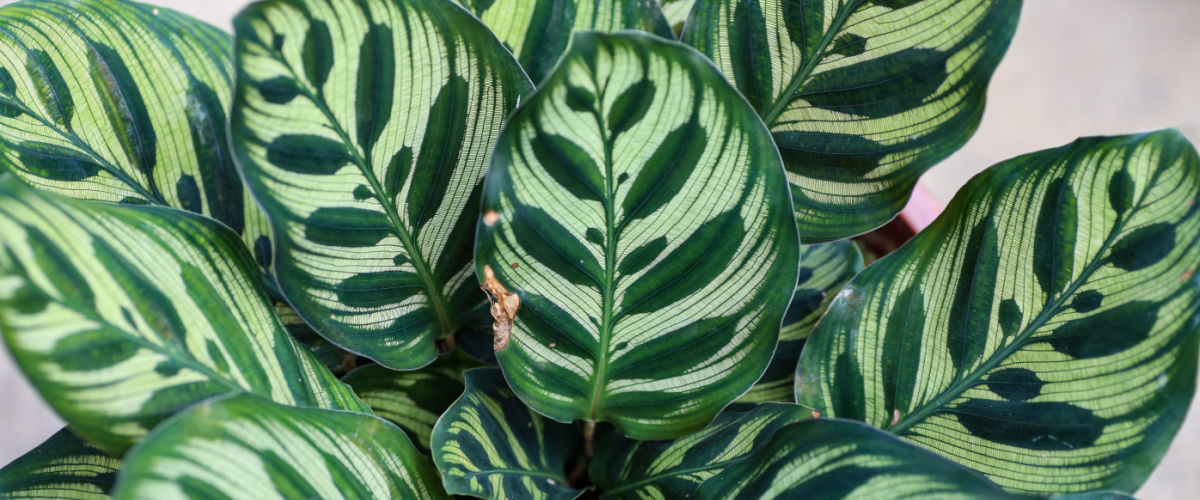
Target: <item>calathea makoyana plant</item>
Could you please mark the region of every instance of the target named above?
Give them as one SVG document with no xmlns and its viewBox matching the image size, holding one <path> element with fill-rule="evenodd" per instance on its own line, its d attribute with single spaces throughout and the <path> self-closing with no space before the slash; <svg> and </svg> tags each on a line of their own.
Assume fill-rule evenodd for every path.
<svg viewBox="0 0 1200 500">
<path fill-rule="evenodd" d="M 233 36 L 165 8 L 117 0 L 26 0 L 0 8 L 0 191 L 0 331 L 15 362 L 69 427 L 0 471 L 0 497 L 143 498 L 634 498 L 1022 498 L 1078 494 L 1124 496 L 1144 482 L 1180 425 L 1194 393 L 1200 325 L 1200 158 L 1178 131 L 1086 139 L 1000 163 L 971 180 L 936 221 L 904 246 L 866 267 L 852 238 L 887 223 L 905 205 L 920 175 L 963 144 L 981 121 L 987 84 L 1016 29 L 1020 0 L 644 1 L 265 0 L 238 15 Z"/>
</svg>

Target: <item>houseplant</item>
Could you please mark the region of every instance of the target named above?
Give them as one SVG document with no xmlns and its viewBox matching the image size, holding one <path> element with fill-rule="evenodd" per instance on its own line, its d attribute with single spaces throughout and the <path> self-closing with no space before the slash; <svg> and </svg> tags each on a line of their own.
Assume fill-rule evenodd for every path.
<svg viewBox="0 0 1200 500">
<path fill-rule="evenodd" d="M 770 4 L 697 1 L 676 43 L 665 40 L 680 23 L 648 3 L 455 5 L 445 0 L 269 1 L 253 5 L 235 20 L 235 39 L 164 8 L 98 0 L 87 2 L 25 2 L 4 8 L 0 106 L 8 178 L 1 197 L 0 328 L 18 364 L 72 428 L 0 473 L 5 490 L 71 487 L 119 496 L 444 497 L 447 493 L 491 497 L 763 497 L 798 492 L 815 496 L 1018 496 L 1136 489 L 1165 450 L 1190 402 L 1195 376 L 1196 151 L 1176 132 L 1089 139 L 1001 163 L 971 182 L 933 225 L 901 249 L 864 269 L 850 238 L 894 217 L 921 173 L 966 141 L 982 113 L 986 83 L 1015 29 L 1019 1 L 927 1 Z M 481 367 L 458 352 L 489 331 L 498 368 Z M 38 467 L 85 455 L 86 468 Z"/>
</svg>

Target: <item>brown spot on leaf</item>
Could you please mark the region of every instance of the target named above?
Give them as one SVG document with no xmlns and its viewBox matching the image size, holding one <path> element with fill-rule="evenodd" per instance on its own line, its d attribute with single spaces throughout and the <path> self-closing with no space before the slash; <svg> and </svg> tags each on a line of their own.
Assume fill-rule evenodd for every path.
<svg viewBox="0 0 1200 500">
<path fill-rule="evenodd" d="M 1181 281 L 1187 282 L 1193 275 L 1195 271 L 1191 269 L 1187 269 L 1183 274 L 1181 277 Z"/>
<path fill-rule="evenodd" d="M 893 410 L 893 417 L 891 422 L 891 426 L 895 426 L 899 423 L 901 415 L 898 409 Z"/>
<path fill-rule="evenodd" d="M 481 287 L 488 297 L 491 307 L 491 313 L 494 319 L 493 327 L 494 335 L 494 351 L 498 351 L 506 347 L 509 343 L 513 322 L 520 305 L 520 297 L 515 293 L 510 292 L 496 279 L 493 269 L 488 265 L 484 265 L 485 282 Z"/>
<path fill-rule="evenodd" d="M 812 417 L 815 419 L 820 417 L 821 413 L 820 411 L 814 410 L 812 412 Z"/>
<path fill-rule="evenodd" d="M 499 219 L 499 214 L 494 210 L 487 210 L 483 216 L 483 222 L 489 227 L 494 225 Z"/>
<path fill-rule="evenodd" d="M 509 266 L 513 269 L 517 269 L 519 266 L 520 265 L 516 262 L 514 262 Z"/>
</svg>

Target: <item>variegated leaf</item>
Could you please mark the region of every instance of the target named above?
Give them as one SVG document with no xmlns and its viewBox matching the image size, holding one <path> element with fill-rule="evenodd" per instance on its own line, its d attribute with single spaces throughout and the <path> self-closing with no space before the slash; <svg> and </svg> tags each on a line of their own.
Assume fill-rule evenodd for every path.
<svg viewBox="0 0 1200 500">
<path fill-rule="evenodd" d="M 367 407 L 284 331 L 268 302 L 253 261 L 234 233 L 211 219 L 170 208 L 105 205 L 63 197 L 27 187 L 13 177 L 0 184 L 0 300 L 0 329 L 16 362 L 48 402 L 80 436 L 113 453 L 121 453 L 162 419 L 209 396 L 234 391 L 254 392 L 283 403 L 367 411 Z"/>
<path fill-rule="evenodd" d="M 457 352 L 440 357 L 432 364 L 415 371 L 403 372 L 394 371 L 375 364 L 362 367 L 345 376 L 342 380 L 351 387 L 360 398 L 374 410 L 375 414 L 394 423 L 406 433 L 422 453 L 429 453 L 431 436 L 436 421 L 464 391 L 463 370 L 477 365 Z"/>
<path fill-rule="evenodd" d="M 121 500 L 138 499 L 199 498 L 215 500 L 358 499 L 450 500 L 439 484 L 437 474 L 400 429 L 378 417 L 358 413 L 283 406 L 247 393 L 210 399 L 168 420 L 130 451 L 119 474 L 114 498 Z"/>
<path fill-rule="evenodd" d="M 281 290 L 305 320 L 335 344 L 395 369 L 416 369 L 435 360 L 435 339 L 454 333 L 464 312 L 484 299 L 471 277 L 472 238 L 482 180 L 491 148 L 504 118 L 531 86 L 512 57 L 476 18 L 449 0 L 314 0 L 294 1 L 272 0 L 254 4 L 236 18 L 238 87 L 232 113 L 233 138 L 249 184 L 271 219 L 277 241 L 275 268 Z"/>
<path fill-rule="evenodd" d="M 676 37 L 656 0 L 456 0 L 482 20 L 514 56 L 535 84 L 540 82 L 552 71 L 566 49 L 574 32 L 588 30 L 611 32 L 626 29 L 640 30 L 671 39 Z"/>
<path fill-rule="evenodd" d="M 797 371 L 797 400 L 829 415 L 863 420 L 982 472 L 1010 490 L 1049 493 L 1112 489 L 1134 492 L 1161 458 L 1184 417 L 1194 392 L 1200 336 L 1200 275 L 1200 161 L 1194 148 L 1176 131 L 1140 135 L 1081 139 L 1065 147 L 1031 154 L 999 164 L 973 179 L 934 223 L 899 250 L 869 266 L 843 290 L 809 340 Z"/>
<path fill-rule="evenodd" d="M 555 422 L 545 418 L 522 403 L 508 387 L 500 368 L 478 368 L 465 372 L 466 388 L 459 399 L 438 420 L 433 435 L 433 457 L 448 493 L 496 500 L 511 499 L 569 500 L 578 497 L 584 490 L 570 487 L 566 470 L 567 459 L 583 445 L 581 425 Z"/>
<path fill-rule="evenodd" d="M 711 424 L 699 432 L 670 441 L 636 441 L 614 434 L 602 443 L 590 468 L 591 479 L 605 492 L 603 498 L 620 499 L 676 499 L 697 498 L 706 480 L 753 454 L 766 445 L 778 428 L 811 417 L 811 410 L 796 404 L 764 403 L 757 405 L 736 405 L 723 411 Z"/>
<path fill-rule="evenodd" d="M 696 0 L 658 0 L 668 23 L 676 33 L 681 33 Z"/>
<path fill-rule="evenodd" d="M 226 114 L 231 102 L 232 73 L 230 36 L 209 25 L 169 9 L 120 0 L 27 0 L 0 8 L 0 162 L 32 185 L 60 194 L 87 200 L 164 205 L 209 215 L 235 230 L 264 265 L 270 254 L 267 221 L 240 181 L 227 143 Z"/>
<path fill-rule="evenodd" d="M 792 300 L 784 317 L 778 345 L 767 371 L 751 389 L 737 401 L 747 403 L 771 401 L 794 402 L 794 381 L 795 369 L 806 340 L 836 294 L 863 266 L 863 257 L 856 244 L 847 240 L 836 242 L 802 247 L 800 275 Z"/>
<path fill-rule="evenodd" d="M 49 499 L 106 500 L 112 487 L 120 460 L 109 455 L 77 437 L 65 427 L 34 449 L 0 469 L 0 499 L 8 500 L 41 498 Z"/>
<path fill-rule="evenodd" d="M 538 412 L 560 421 L 605 421 L 635 439 L 669 439 L 702 429 L 722 408 L 748 390 L 765 370 L 777 342 L 779 327 L 798 273 L 799 248 L 785 177 L 767 130 L 748 105 L 702 55 L 681 44 L 634 32 L 613 35 L 580 32 L 555 73 L 515 112 L 499 140 L 484 194 L 484 210 L 477 239 L 476 272 L 494 297 L 497 358 L 515 393 Z"/>
<path fill-rule="evenodd" d="M 984 108 L 986 88 L 1015 31 L 1022 0 L 698 0 L 681 38 L 709 56 L 756 108 L 772 132 L 791 180 L 798 225 L 805 243 L 827 242 L 867 232 L 888 222 L 904 207 L 919 176 L 965 143 L 977 128 Z"/>
<path fill-rule="evenodd" d="M 907 443 L 893 436 L 858 422 L 821 418 L 789 425 L 778 431 L 762 450 L 708 480 L 700 490 L 699 500 L 764 500 L 806 498 L 837 500 L 1014 500 L 1035 498 L 1008 493 L 976 472 Z"/>
</svg>

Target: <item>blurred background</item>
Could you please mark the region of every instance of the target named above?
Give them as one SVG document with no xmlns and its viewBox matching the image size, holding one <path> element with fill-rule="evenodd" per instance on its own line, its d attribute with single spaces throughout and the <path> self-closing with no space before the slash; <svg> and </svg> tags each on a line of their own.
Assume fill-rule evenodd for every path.
<svg viewBox="0 0 1200 500">
<path fill-rule="evenodd" d="M 1200 143 L 1200 27 L 1200 0 L 1027 0 L 1017 34 L 990 87 L 988 107 L 979 131 L 962 150 L 924 175 L 923 184 L 945 205 L 965 182 L 988 166 L 1020 154 L 1062 145 L 1080 136 L 1118 134 L 1172 127 L 1181 129 L 1193 142 Z M 4 353 L 0 355 L 0 465 L 7 464 L 60 429 L 64 424 L 40 399 Z M 1195 405 L 1160 467 L 1136 496 L 1144 500 L 1200 499 L 1200 405 Z M 231 31 L 231 19 L 249 0 L 147 0 L 155 4 L 179 10 Z M 0 0 L 1 6 L 14 0 Z"/>
</svg>

